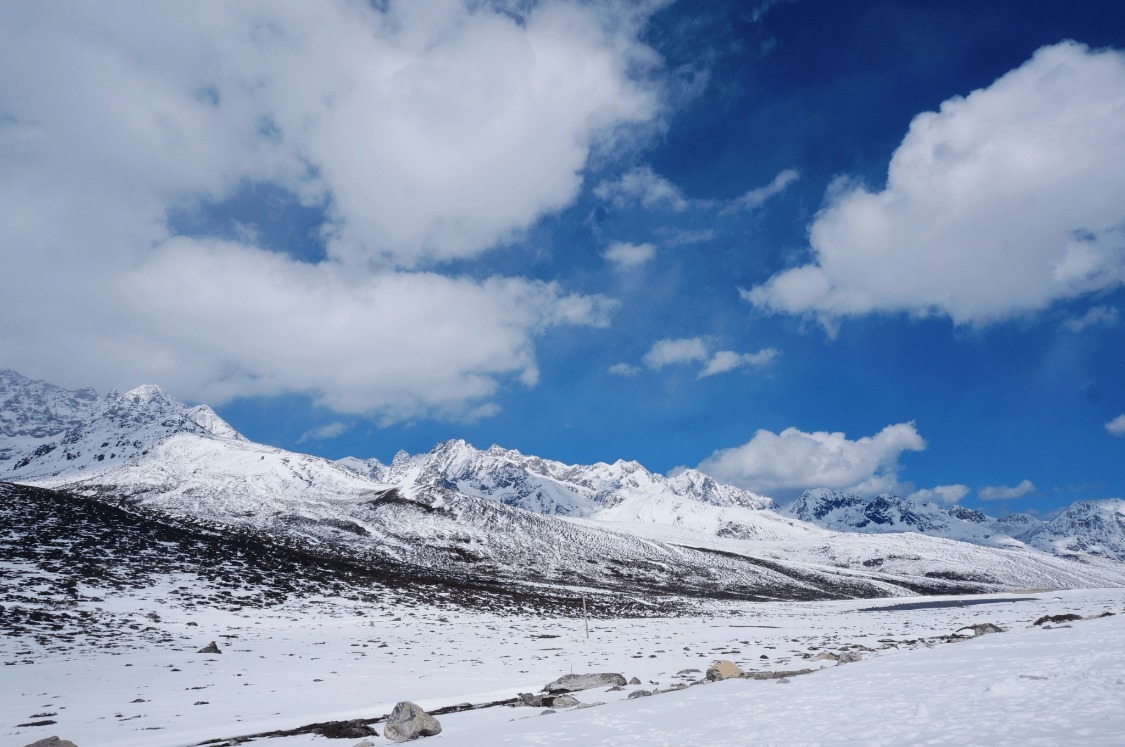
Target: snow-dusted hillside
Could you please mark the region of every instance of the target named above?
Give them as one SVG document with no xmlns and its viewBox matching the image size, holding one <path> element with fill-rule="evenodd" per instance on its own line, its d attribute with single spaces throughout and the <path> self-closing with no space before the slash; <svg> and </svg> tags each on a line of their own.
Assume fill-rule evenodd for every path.
<svg viewBox="0 0 1125 747">
<path fill-rule="evenodd" d="M 633 497 L 677 497 L 714 506 L 756 509 L 777 508 L 771 499 L 732 486 L 719 484 L 711 478 L 694 470 L 686 470 L 671 478 L 649 472 L 637 462 L 620 460 L 612 464 L 572 465 L 527 455 L 495 445 L 482 452 L 460 439 L 437 444 L 430 452 L 415 455 L 399 452 L 388 467 L 377 460 L 342 459 L 340 463 L 356 472 L 393 485 L 428 485 L 444 487 L 463 494 L 489 498 L 538 513 L 571 516 L 589 516 Z"/>
</svg>

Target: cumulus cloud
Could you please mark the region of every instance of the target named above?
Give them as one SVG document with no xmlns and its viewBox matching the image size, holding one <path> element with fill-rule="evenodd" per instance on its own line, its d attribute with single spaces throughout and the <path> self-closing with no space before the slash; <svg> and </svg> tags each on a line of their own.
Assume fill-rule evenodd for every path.
<svg viewBox="0 0 1125 747">
<path fill-rule="evenodd" d="M 1073 332 L 1080 332 L 1089 327 L 1096 326 L 1105 326 L 1110 327 L 1116 325 L 1119 320 L 1119 313 L 1117 308 L 1102 305 L 1091 307 L 1083 316 L 1068 319 L 1066 325 Z"/>
<path fill-rule="evenodd" d="M 623 242 L 611 242 L 603 255 L 607 261 L 612 263 L 622 270 L 636 268 L 648 262 L 655 254 L 656 247 L 651 243 L 634 244 Z"/>
<path fill-rule="evenodd" d="M 348 430 L 348 426 L 341 422 L 333 422 L 309 430 L 300 436 L 297 443 L 304 443 L 310 441 L 320 441 L 332 439 L 344 434 Z"/>
<path fill-rule="evenodd" d="M 694 338 L 666 339 L 657 341 L 643 358 L 644 364 L 650 368 L 656 370 L 675 364 L 706 360 L 708 356 L 705 343 L 702 338 Z"/>
<path fill-rule="evenodd" d="M 545 2 L 522 6 L 428 0 L 374 4 L 337 0 L 312 5 L 261 0 L 186 4 L 4 5 L 0 11 L 0 253 L 0 290 L 10 311 L 0 317 L 0 357 L 9 365 L 71 385 L 118 386 L 137 379 L 160 382 L 181 397 L 219 403 L 234 396 L 313 391 L 328 406 L 395 417 L 472 411 L 507 381 L 536 382 L 534 340 L 551 326 L 604 324 L 611 305 L 605 298 L 576 296 L 553 284 L 517 279 L 438 275 L 446 260 L 472 258 L 573 202 L 591 153 L 653 123 L 662 108 L 658 93 L 644 78 L 660 60 L 638 40 L 638 13 L 631 6 Z M 230 243 L 176 235 L 167 216 L 178 209 L 230 199 L 241 187 L 266 183 L 323 214 L 324 261 L 312 265 L 254 245 L 260 232 L 246 223 Z"/>
<path fill-rule="evenodd" d="M 1036 490 L 1036 486 L 1029 480 L 1025 479 L 1015 486 L 989 486 L 978 489 L 978 495 L 981 499 L 986 501 L 1007 500 L 1013 500 L 1021 498 Z"/>
<path fill-rule="evenodd" d="M 956 504 L 970 492 L 969 486 L 961 484 L 953 484 L 951 485 L 935 486 L 934 488 L 922 489 L 910 494 L 907 499 L 923 502 L 927 501 L 951 505 Z"/>
<path fill-rule="evenodd" d="M 1071 41 L 1039 49 L 1030 60 L 983 89 L 944 102 L 938 111 L 917 115 L 891 160 L 884 189 L 873 192 L 860 185 L 837 183 L 809 229 L 813 262 L 780 273 L 762 285 L 742 292 L 745 299 L 767 311 L 816 315 L 827 324 L 844 317 L 877 312 L 948 315 L 956 324 L 984 324 L 1045 308 L 1056 300 L 1071 298 L 1125 284 L 1125 171 L 1118 167 L 1125 158 L 1125 53 L 1112 50 L 1092 50 Z"/>
<path fill-rule="evenodd" d="M 1108 433 L 1115 436 L 1125 436 L 1125 412 L 1105 424 L 1105 427 Z"/>
<path fill-rule="evenodd" d="M 699 470 L 717 479 L 755 492 L 775 494 L 819 487 L 849 490 L 865 496 L 886 492 L 901 492 L 902 485 L 898 480 L 899 458 L 906 451 L 923 451 L 927 445 L 912 423 L 901 423 L 888 426 L 875 435 L 852 440 L 840 432 L 804 432 L 792 427 L 777 433 L 759 429 L 750 441 L 739 446 L 716 451 L 698 466 Z"/>
<path fill-rule="evenodd" d="M 739 354 L 733 351 L 725 350 L 719 351 L 714 354 L 700 373 L 699 378 L 707 377 L 746 367 L 752 368 L 768 366 L 779 355 L 779 351 L 773 348 L 767 348 L 754 353 Z"/>
<path fill-rule="evenodd" d="M 648 209 L 667 209 L 677 212 L 682 212 L 690 206 L 689 202 L 675 185 L 646 166 L 639 166 L 626 172 L 616 179 L 603 181 L 594 188 L 594 195 L 620 208 L 638 204 Z"/>
</svg>

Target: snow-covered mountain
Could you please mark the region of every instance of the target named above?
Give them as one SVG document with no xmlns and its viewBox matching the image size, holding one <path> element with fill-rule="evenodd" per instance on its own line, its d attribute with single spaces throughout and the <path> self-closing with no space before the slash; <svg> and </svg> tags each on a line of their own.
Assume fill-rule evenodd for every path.
<svg viewBox="0 0 1125 747">
<path fill-rule="evenodd" d="M 958 506 L 943 506 L 933 502 L 910 500 L 887 494 L 879 495 L 868 500 L 847 492 L 828 489 L 806 490 L 786 511 L 794 517 L 832 530 L 876 534 L 914 532 L 992 546 L 1016 546 L 1021 544 L 1010 532 L 1017 531 L 1024 533 L 1029 530 L 1021 521 L 1006 525 L 998 525 L 997 521 L 978 511 Z"/>
<path fill-rule="evenodd" d="M 340 463 L 249 442 L 207 407 L 186 407 L 152 385 L 100 398 L 92 393 L 69 393 L 8 374 L 4 394 L 6 422 L 12 423 L 11 456 L 0 464 L 0 482 L 24 483 L 91 498 L 125 509 L 306 546 L 342 562 L 393 569 L 403 577 L 441 579 L 443 583 L 493 582 L 530 589 L 583 587 L 653 599 L 661 595 L 722 596 L 759 599 L 864 596 L 1125 584 L 1125 565 L 1087 554 L 1081 564 L 1012 541 L 986 547 L 914 534 L 874 535 L 835 532 L 769 509 L 768 499 L 720 484 L 691 470 L 670 478 L 651 473 L 633 461 L 577 467 L 494 447 L 482 452 L 461 441 L 449 441 L 422 455 L 399 454 L 389 466 L 352 459 Z M 838 512 L 858 508 L 847 497 L 809 496 L 804 505 L 816 521 L 843 520 Z M 889 501 L 868 524 L 923 526 L 916 509 Z M 19 392 L 30 392 L 36 401 L 23 404 Z M 1065 552 L 1075 551 L 1076 534 Z"/>
<path fill-rule="evenodd" d="M 586 517 L 616 506 L 623 501 L 640 497 L 683 499 L 718 507 L 740 507 L 750 509 L 771 509 L 777 506 L 771 499 L 728 485 L 723 485 L 695 470 L 685 470 L 672 477 L 651 473 L 637 462 L 620 460 L 612 464 L 572 465 L 531 456 L 495 445 L 482 452 L 460 439 L 440 443 L 427 453 L 413 455 L 400 451 L 388 467 L 377 460 L 342 459 L 339 463 L 358 473 L 389 484 L 438 486 L 464 494 L 495 499 L 505 504 L 544 514 Z"/>
<path fill-rule="evenodd" d="M 1125 500 L 1077 501 L 1048 523 L 1023 513 L 997 518 L 958 505 L 944 506 L 929 501 L 915 501 L 891 495 L 880 495 L 868 500 L 846 492 L 824 489 L 806 490 L 785 512 L 796 518 L 835 531 L 881 534 L 912 532 L 998 547 L 1033 546 L 1056 555 L 1071 556 L 1095 556 L 1125 561 Z"/>
<path fill-rule="evenodd" d="M 1089 555 L 1125 561 L 1125 500 L 1116 499 L 1097 501 L 1082 501 L 1074 503 L 1052 520 L 1029 534 L 1028 541 L 1031 545 L 1058 555 Z"/>
</svg>

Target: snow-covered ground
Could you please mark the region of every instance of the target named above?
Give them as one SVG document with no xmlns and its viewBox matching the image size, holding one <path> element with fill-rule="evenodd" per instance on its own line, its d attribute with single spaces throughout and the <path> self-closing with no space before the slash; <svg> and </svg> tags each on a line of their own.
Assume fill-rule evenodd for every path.
<svg viewBox="0 0 1125 747">
<path fill-rule="evenodd" d="M 533 691 L 565 673 L 616 672 L 643 682 L 619 692 L 586 691 L 575 694 L 581 702 L 606 704 L 544 715 L 539 708 L 501 706 L 439 716 L 444 731 L 432 743 L 454 745 L 519 744 L 1121 744 L 1125 729 L 1125 589 L 1110 589 L 960 597 L 765 603 L 712 603 L 712 615 L 682 618 L 592 620 L 588 639 L 582 619 L 472 613 L 447 607 L 369 605 L 326 598 L 302 598 L 274 608 L 222 612 L 212 607 L 185 608 L 167 602 L 177 580 L 104 600 L 97 605 L 122 620 L 117 638 L 68 647 L 13 635 L 0 641 L 0 744 L 18 747 L 55 733 L 83 747 L 187 745 L 328 721 L 382 716 L 401 700 L 413 700 L 425 708 L 500 700 Z M 730 680 L 627 700 L 635 689 L 659 690 L 694 681 L 717 659 L 731 659 L 747 671 L 824 669 L 787 680 Z M 335 740 L 308 734 L 254 740 L 270 747 L 353 746 L 360 738 Z M 965 626 L 985 621 L 1009 630 L 951 644 L 942 638 Z M 1041 616 L 1071 613 L 1090 618 L 1109 612 L 1115 615 L 1052 626 L 1031 626 Z M 820 652 L 860 651 L 863 660 L 845 665 L 811 658 Z M 213 639 L 222 650 L 220 656 L 195 653 Z"/>
</svg>

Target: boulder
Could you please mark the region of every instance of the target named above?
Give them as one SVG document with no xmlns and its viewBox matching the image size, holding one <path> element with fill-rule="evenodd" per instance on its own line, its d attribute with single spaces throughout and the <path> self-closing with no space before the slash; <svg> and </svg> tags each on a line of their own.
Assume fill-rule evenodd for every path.
<svg viewBox="0 0 1125 747">
<path fill-rule="evenodd" d="M 631 678 L 630 679 L 628 683 L 630 685 L 638 685 L 642 684 L 640 680 L 635 676 Z"/>
<path fill-rule="evenodd" d="M 552 697 L 551 707 L 555 708 L 566 708 L 575 706 L 579 704 L 578 700 L 572 696 L 567 694 L 562 694 Z"/>
<path fill-rule="evenodd" d="M 579 691 L 596 687 L 607 686 L 623 686 L 627 684 L 626 680 L 621 674 L 611 673 L 594 673 L 581 675 L 571 674 L 565 675 L 544 686 L 543 690 L 549 693 L 561 693 Z"/>
<path fill-rule="evenodd" d="M 1033 626 L 1039 626 L 1048 623 L 1062 623 L 1082 620 L 1080 615 L 1068 613 L 1067 614 L 1049 615 L 1038 618 L 1033 624 Z"/>
<path fill-rule="evenodd" d="M 25 747 L 78 747 L 74 743 L 68 740 L 61 739 L 55 735 L 26 745 Z"/>
<path fill-rule="evenodd" d="M 637 698 L 651 696 L 653 693 L 647 690 L 637 690 L 630 693 L 627 697 L 627 699 L 635 699 Z"/>
<path fill-rule="evenodd" d="M 837 659 L 837 665 L 857 662 L 862 659 L 862 654 L 858 652 L 842 652 Z"/>
<path fill-rule="evenodd" d="M 718 660 L 708 668 L 705 676 L 708 681 L 717 681 L 740 677 L 743 671 L 735 664 L 728 660 Z"/>
<path fill-rule="evenodd" d="M 221 654 L 222 652 L 217 645 L 215 641 L 212 641 L 210 644 L 198 650 L 197 653 L 204 654 Z"/>
<path fill-rule="evenodd" d="M 405 701 L 397 703 L 389 716 L 384 729 L 384 736 L 393 742 L 398 743 L 409 741 L 421 736 L 433 736 L 441 733 L 441 726 L 439 722 L 423 710 L 415 703 Z"/>
</svg>

